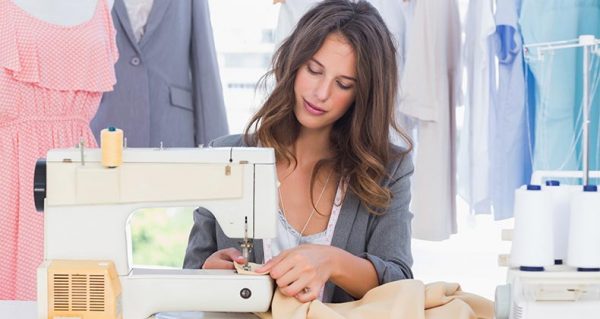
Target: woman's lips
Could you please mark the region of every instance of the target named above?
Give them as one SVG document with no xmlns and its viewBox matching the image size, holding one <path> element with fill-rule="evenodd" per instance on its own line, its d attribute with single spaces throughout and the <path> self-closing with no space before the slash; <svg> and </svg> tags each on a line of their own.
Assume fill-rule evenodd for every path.
<svg viewBox="0 0 600 319">
<path fill-rule="evenodd" d="M 304 100 L 304 106 L 307 111 L 311 114 L 316 115 L 321 115 L 325 113 L 326 111 L 317 107 L 314 105 Z"/>
</svg>

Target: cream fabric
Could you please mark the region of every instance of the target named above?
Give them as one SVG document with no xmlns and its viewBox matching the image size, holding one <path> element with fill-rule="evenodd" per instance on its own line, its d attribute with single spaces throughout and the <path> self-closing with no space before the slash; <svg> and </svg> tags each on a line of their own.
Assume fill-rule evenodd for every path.
<svg viewBox="0 0 600 319">
<path fill-rule="evenodd" d="M 262 273 L 258 273 L 257 274 L 256 269 L 264 265 L 262 264 L 258 264 L 249 262 L 248 264 L 250 268 L 250 270 L 245 270 L 243 265 L 236 262 L 233 262 L 234 266 L 238 274 L 247 275 L 264 275 L 270 273 L 268 272 Z"/>
<path fill-rule="evenodd" d="M 492 302 L 482 297 L 460 291 L 460 285 L 453 283 L 436 282 L 426 285 L 416 280 L 402 280 L 383 285 L 371 290 L 360 300 L 352 302 L 333 304 L 326 304 L 316 301 L 301 303 L 292 297 L 286 297 L 277 290 L 273 299 L 271 311 L 267 313 L 257 313 L 256 315 L 264 319 L 277 319 L 281 318 L 298 319 L 306 318 L 311 319 L 347 319 L 370 318 L 384 319 L 388 318 L 403 319 L 492 319 L 494 315 L 494 308 Z"/>
</svg>

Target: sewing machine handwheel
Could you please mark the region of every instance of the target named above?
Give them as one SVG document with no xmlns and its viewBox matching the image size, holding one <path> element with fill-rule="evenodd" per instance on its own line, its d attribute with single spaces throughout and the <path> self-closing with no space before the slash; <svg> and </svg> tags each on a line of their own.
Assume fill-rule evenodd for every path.
<svg viewBox="0 0 600 319">
<path fill-rule="evenodd" d="M 44 208 L 44 201 L 46 197 L 46 158 L 41 158 L 36 161 L 34 173 L 33 191 L 35 207 L 38 212 L 43 212 Z"/>
</svg>

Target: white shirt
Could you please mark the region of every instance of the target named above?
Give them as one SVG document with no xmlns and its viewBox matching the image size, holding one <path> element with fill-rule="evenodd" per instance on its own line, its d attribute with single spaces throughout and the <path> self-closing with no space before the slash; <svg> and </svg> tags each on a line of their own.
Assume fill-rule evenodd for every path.
<svg viewBox="0 0 600 319">
<path fill-rule="evenodd" d="M 268 239 L 263 239 L 264 262 L 266 262 L 278 255 L 283 251 L 287 249 L 293 248 L 301 244 L 317 244 L 330 246 L 341 208 L 341 204 L 347 187 L 345 182 L 340 182 L 338 185 L 332 209 L 326 230 L 320 233 L 304 236 L 297 231 L 289 224 L 281 210 L 279 211 L 277 227 L 277 237 L 272 240 Z M 323 296 L 324 286 L 321 287 L 318 299 L 322 300 Z"/>
<path fill-rule="evenodd" d="M 491 213 L 490 178 L 490 127 L 492 103 L 495 90 L 495 60 L 492 48 L 496 27 L 491 0 L 470 1 L 466 19 L 464 53 L 463 59 L 467 72 L 467 81 L 468 85 L 463 128 L 461 132 L 460 145 L 458 160 L 458 187 L 459 193 L 469 204 L 475 213 Z"/>
<path fill-rule="evenodd" d="M 124 3 L 127 10 L 128 15 L 134 35 L 138 43 L 140 41 L 144 33 L 146 24 L 152 8 L 154 0 L 125 0 Z"/>
<path fill-rule="evenodd" d="M 281 210 L 279 210 L 277 228 L 277 237 L 272 240 L 266 239 L 263 240 L 263 250 L 265 255 L 264 258 L 265 262 L 278 255 L 283 251 L 287 249 L 293 248 L 299 245 L 308 243 L 312 244 L 331 245 L 331 241 L 333 237 L 333 233 L 338 219 L 341 208 L 341 204 L 346 190 L 346 186 L 343 186 L 344 183 L 339 183 L 337 189 L 332 209 L 326 230 L 320 233 L 305 236 L 301 234 L 289 224 Z"/>
<path fill-rule="evenodd" d="M 461 40 L 460 19 L 456 0 L 410 0 L 415 3 L 408 38 L 405 68 L 401 82 L 401 96 L 400 111 L 417 119 L 417 146 L 414 157 L 415 171 L 411 181 L 412 196 L 411 207 L 414 217 L 412 224 L 413 238 L 432 240 L 446 240 L 451 234 L 456 232 L 455 189 L 455 107 L 460 95 L 460 50 Z"/>
</svg>

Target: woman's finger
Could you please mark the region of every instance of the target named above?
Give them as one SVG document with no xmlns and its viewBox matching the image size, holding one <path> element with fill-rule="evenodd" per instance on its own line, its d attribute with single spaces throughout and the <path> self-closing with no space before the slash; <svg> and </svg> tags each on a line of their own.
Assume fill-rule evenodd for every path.
<svg viewBox="0 0 600 319">
<path fill-rule="evenodd" d="M 311 281 L 311 279 L 305 276 L 303 277 L 299 277 L 288 285 L 283 287 L 279 285 L 279 283 L 278 282 L 279 289 L 283 294 L 290 297 L 295 296 L 303 292 L 304 288 L 308 287 Z"/>
<path fill-rule="evenodd" d="M 233 261 L 239 264 L 246 264 L 247 260 L 242 256 L 238 256 L 234 258 Z"/>
<path fill-rule="evenodd" d="M 289 254 L 289 250 L 285 251 L 274 257 L 262 266 L 254 270 L 258 273 L 264 273 L 268 272 L 287 256 Z"/>
<path fill-rule="evenodd" d="M 233 262 L 225 260 L 218 258 L 211 258 L 207 259 L 202 268 L 205 269 L 233 269 L 235 268 L 233 264 Z"/>
<path fill-rule="evenodd" d="M 312 301 L 318 298 L 320 293 L 320 287 L 317 288 L 317 287 L 313 285 L 311 286 L 307 286 L 300 291 L 299 293 L 294 296 L 297 300 L 303 303 Z"/>
<path fill-rule="evenodd" d="M 240 251 L 234 248 L 228 248 L 220 251 L 221 253 L 221 257 L 226 260 L 232 261 L 236 260 L 236 262 L 239 258 L 237 257 L 243 257 Z"/>
<path fill-rule="evenodd" d="M 298 279 L 303 277 L 307 277 L 307 276 L 303 274 L 300 267 L 295 266 L 290 269 L 282 275 L 276 279 L 276 282 L 279 288 L 285 288 L 287 287 L 298 280 Z M 295 294 L 289 294 L 292 296 Z"/>
<path fill-rule="evenodd" d="M 233 248 L 229 248 L 227 249 L 219 250 L 211 255 L 205 262 L 202 268 L 205 269 L 234 269 L 233 261 L 240 263 L 245 263 L 245 259 L 237 249 Z"/>
<path fill-rule="evenodd" d="M 296 263 L 294 260 L 297 259 L 291 254 L 289 254 L 277 262 L 271 267 L 270 272 L 270 276 L 274 279 L 276 280 L 280 278 L 292 269 L 293 269 Z"/>
</svg>

